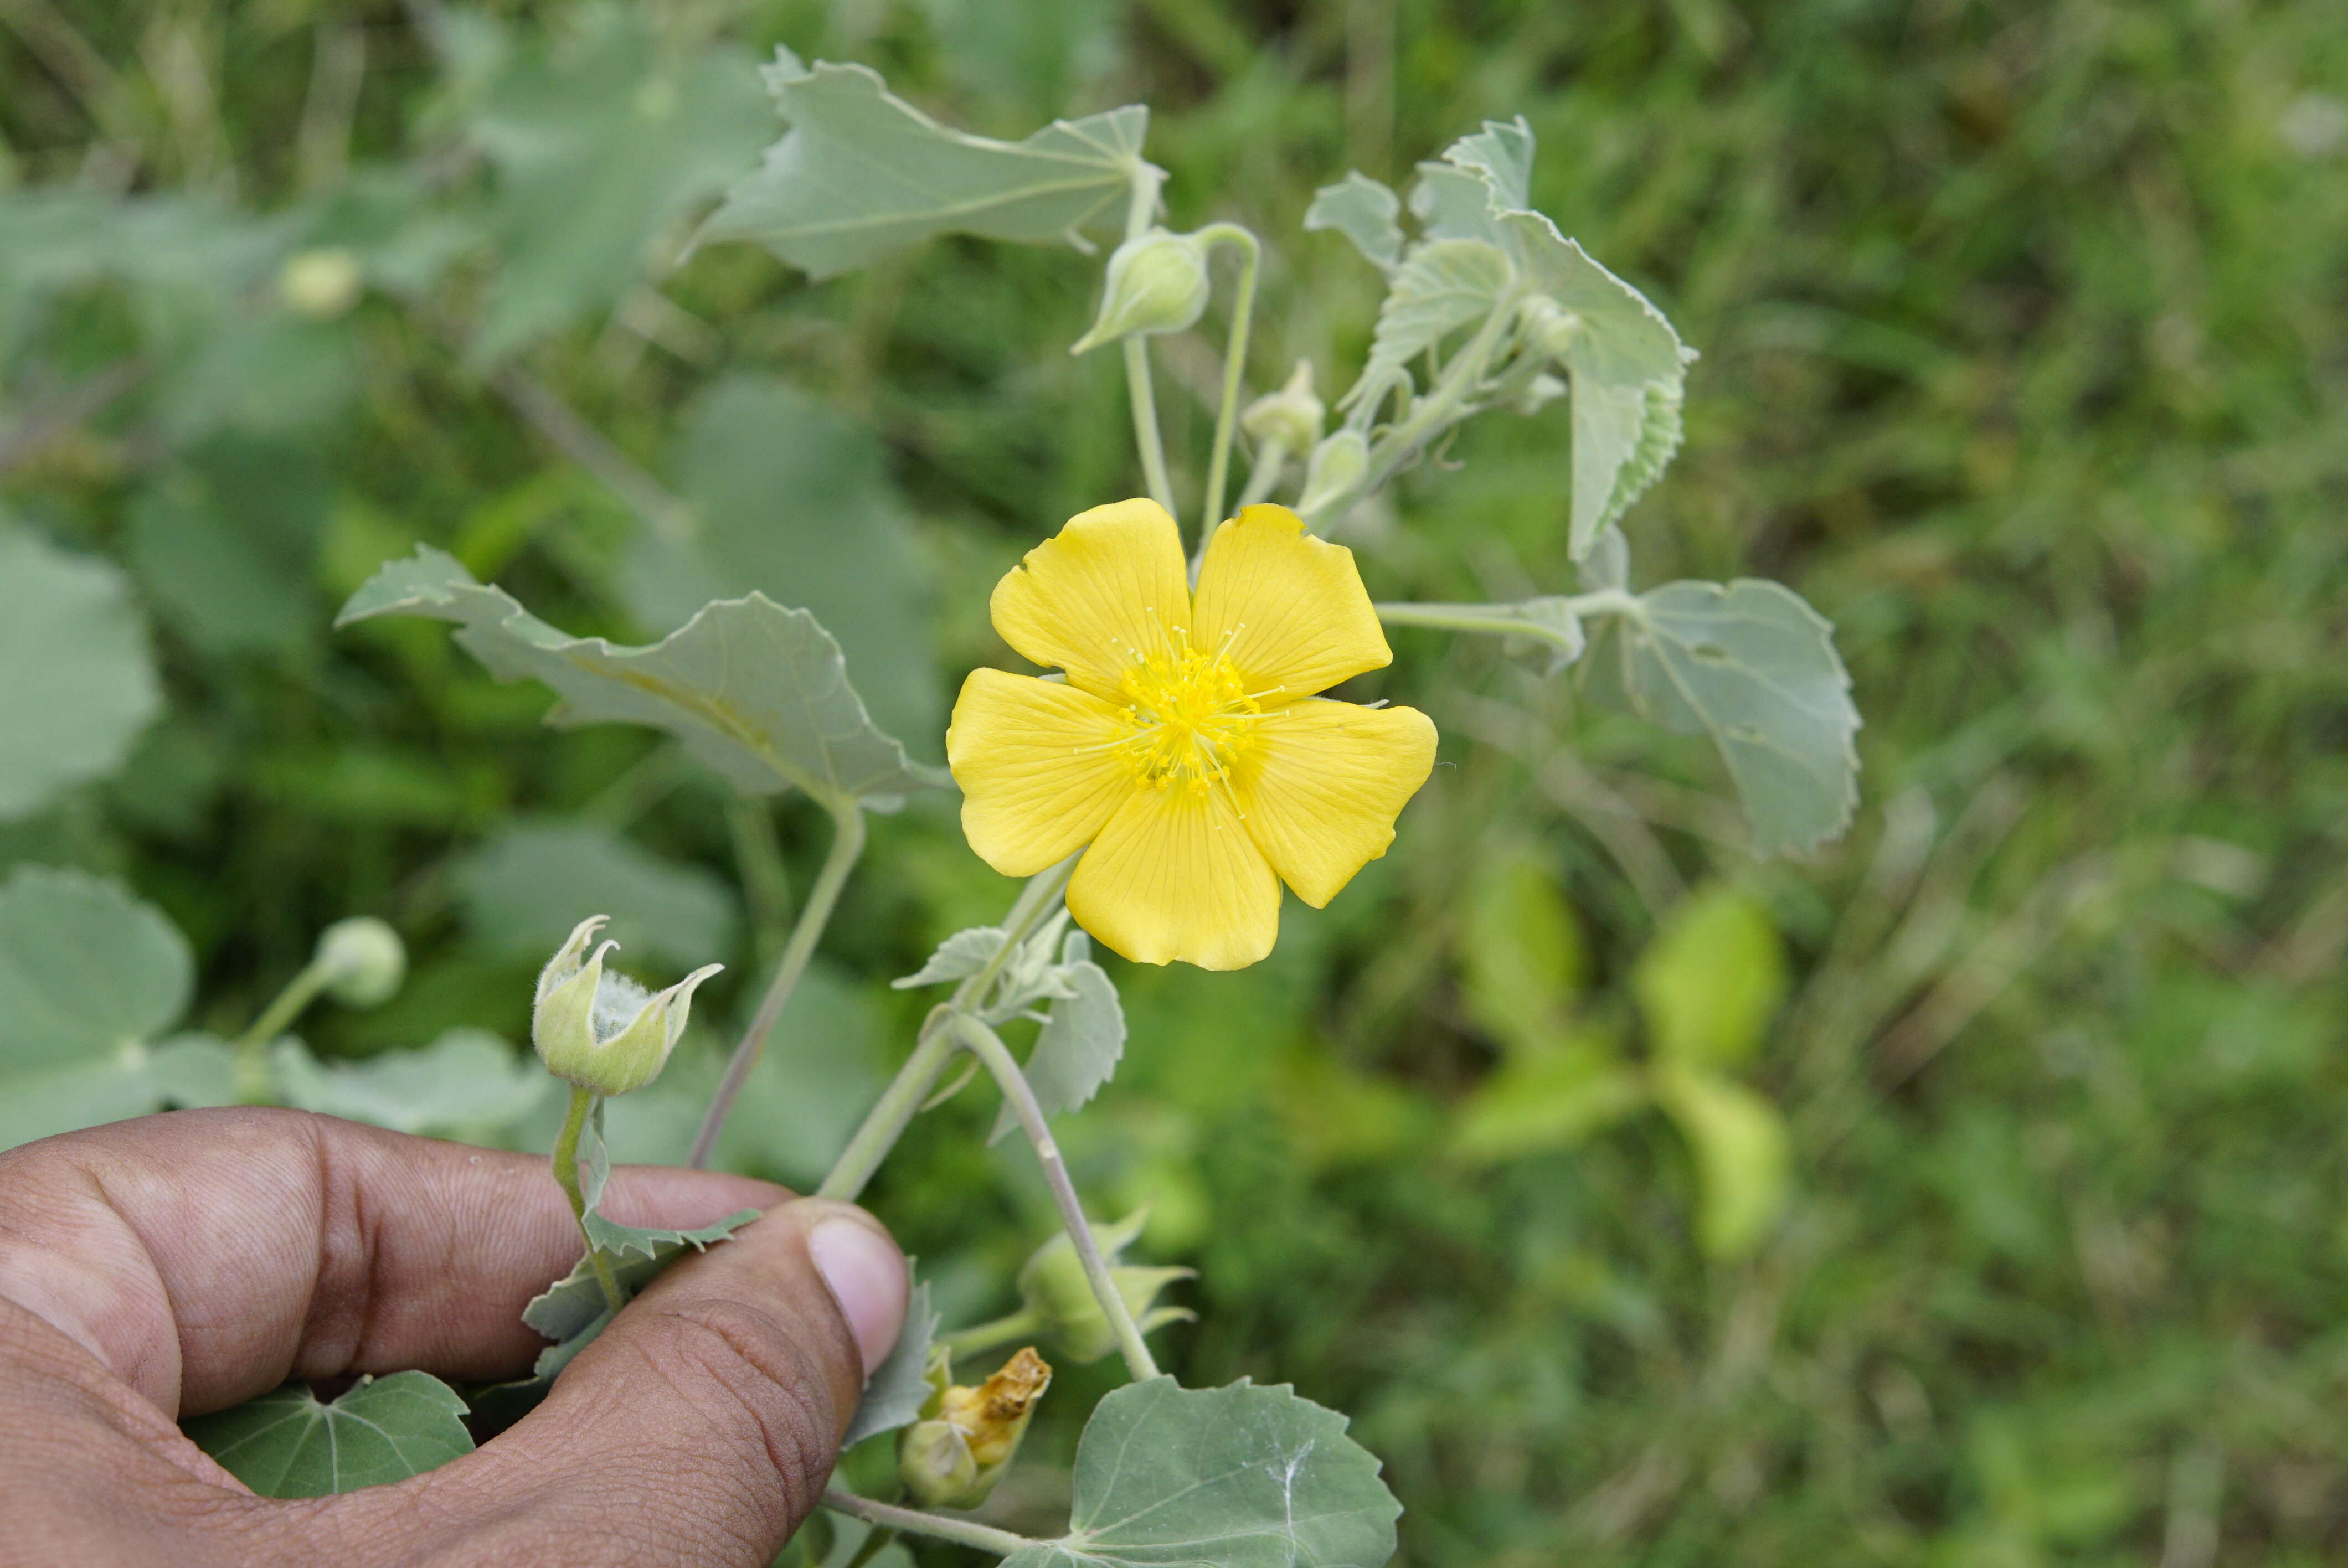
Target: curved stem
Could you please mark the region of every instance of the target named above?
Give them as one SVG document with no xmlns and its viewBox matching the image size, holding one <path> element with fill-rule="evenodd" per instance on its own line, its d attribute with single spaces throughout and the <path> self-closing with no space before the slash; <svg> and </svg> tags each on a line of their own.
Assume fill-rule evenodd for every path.
<svg viewBox="0 0 2348 1568">
<path fill-rule="evenodd" d="M 552 1173 L 569 1200 L 600 1287 L 610 1310 L 616 1316 L 625 1303 L 608 1258 L 586 1233 L 585 1219 L 588 1208 L 579 1173 L 578 1146 L 597 1097 L 592 1091 L 576 1084 L 572 1086 L 567 1119 L 551 1154 Z"/>
<path fill-rule="evenodd" d="M 235 1041 L 236 1089 L 240 1102 L 250 1103 L 268 1099 L 270 1085 L 264 1053 L 267 1048 L 323 989 L 329 975 L 315 958 L 296 974 Z"/>
<path fill-rule="evenodd" d="M 955 1011 L 983 1000 L 986 989 L 1018 946 L 1044 920 L 1064 889 L 1078 856 L 1074 856 L 1028 880 L 1004 921 L 1006 940 L 986 965 L 959 986 L 950 1002 L 932 1011 L 921 1029 L 913 1052 L 835 1162 L 816 1195 L 854 1202 L 928 1098 L 931 1089 L 960 1045 L 946 1024 Z"/>
<path fill-rule="evenodd" d="M 915 1532 L 1007 1556 L 1039 1542 L 1035 1540 L 971 1521 L 955 1519 L 873 1501 L 834 1488 L 827 1488 L 822 1497 L 823 1505 L 876 1525 Z"/>
<path fill-rule="evenodd" d="M 1146 339 L 1128 335 L 1122 343 L 1136 440 L 1143 467 L 1146 487 L 1153 499 L 1172 516 L 1175 504 L 1150 378 Z"/>
<path fill-rule="evenodd" d="M 696 1134 L 688 1162 L 695 1168 L 706 1167 L 724 1122 L 798 981 L 866 840 L 862 809 L 852 798 L 831 805 L 836 830 L 827 856 L 788 938 L 772 980 L 732 1057 Z"/>
<path fill-rule="evenodd" d="M 955 1034 L 993 1074 L 1035 1150 L 1065 1225 L 1096 1297 L 1113 1329 L 1133 1381 L 1146 1380 L 1161 1375 L 1138 1326 L 1115 1284 L 1039 1104 L 1020 1067 L 994 1031 L 967 1014 L 953 1014 L 950 1023 Z"/>
<path fill-rule="evenodd" d="M 836 1161 L 814 1195 L 846 1202 L 855 1202 L 922 1105 L 941 1072 L 960 1046 L 944 1022 L 949 1014 L 942 1009 L 923 1027 L 913 1051 Z"/>
<path fill-rule="evenodd" d="M 1229 243 L 1240 250 L 1242 259 L 1224 359 L 1221 395 L 1212 443 L 1203 506 L 1199 548 L 1200 553 L 1222 517 L 1221 509 L 1247 350 L 1261 255 L 1261 244 L 1251 231 L 1233 223 L 1216 223 L 1200 231 L 1198 237 L 1204 244 Z"/>
<path fill-rule="evenodd" d="M 1024 1307 L 1003 1317 L 944 1336 L 940 1342 L 955 1358 L 976 1355 L 1037 1333 L 1042 1326 L 1041 1315 Z"/>
</svg>

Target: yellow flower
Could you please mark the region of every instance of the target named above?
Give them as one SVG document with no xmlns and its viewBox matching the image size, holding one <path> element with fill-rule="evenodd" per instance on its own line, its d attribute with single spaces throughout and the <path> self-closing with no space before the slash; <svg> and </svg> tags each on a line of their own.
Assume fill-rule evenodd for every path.
<svg viewBox="0 0 2348 1568">
<path fill-rule="evenodd" d="M 962 823 L 974 852 L 1003 874 L 1031 876 L 1089 845 L 1066 889 L 1068 909 L 1088 932 L 1128 958 L 1159 965 L 1179 958 L 1213 970 L 1241 968 L 1264 958 L 1275 944 L 1282 881 L 1318 908 L 1392 842 L 1394 818 L 1431 772 L 1437 739 L 1431 721 L 1412 708 L 1368 708 L 1313 695 L 1392 659 L 1348 549 L 1307 536 L 1294 512 L 1254 505 L 1219 528 L 1207 548 L 1194 601 L 1175 522 L 1155 502 L 1138 498 L 1080 513 L 1000 581 L 990 602 L 994 627 L 1025 658 L 1066 671 L 1066 682 L 977 669 L 962 688 L 947 736 L 948 763 L 964 794 Z"/>
</svg>

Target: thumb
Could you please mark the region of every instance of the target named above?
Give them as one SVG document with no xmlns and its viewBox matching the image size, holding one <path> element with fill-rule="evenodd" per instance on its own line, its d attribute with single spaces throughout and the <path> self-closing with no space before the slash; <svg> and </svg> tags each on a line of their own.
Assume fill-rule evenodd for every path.
<svg viewBox="0 0 2348 1568">
<path fill-rule="evenodd" d="M 820 1497 L 869 1370 L 893 1347 L 906 1310 L 908 1278 L 903 1255 L 875 1219 L 851 1205 L 802 1199 L 773 1210 L 732 1238 L 666 1271 L 568 1367 L 544 1404 L 471 1459 L 447 1468 L 441 1504 L 473 1522 L 466 1544 L 487 1561 L 504 1561 L 493 1547 L 519 1550 L 518 1562 L 766 1565 Z"/>
</svg>

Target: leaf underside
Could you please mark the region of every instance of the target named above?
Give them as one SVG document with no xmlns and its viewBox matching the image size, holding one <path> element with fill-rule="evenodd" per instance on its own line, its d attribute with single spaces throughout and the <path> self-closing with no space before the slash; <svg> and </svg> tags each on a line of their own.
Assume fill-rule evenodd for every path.
<svg viewBox="0 0 2348 1568">
<path fill-rule="evenodd" d="M 323 1496 L 406 1480 L 473 1450 L 474 1443 L 464 1424 L 465 1402 L 448 1385 L 422 1371 L 406 1371 L 364 1380 L 330 1403 L 321 1403 L 304 1384 L 294 1382 L 249 1402 L 183 1423 L 187 1435 L 259 1496 L 282 1499 Z"/>
<path fill-rule="evenodd" d="M 478 583 L 452 556 L 421 546 L 413 557 L 387 564 L 344 606 L 337 626 L 391 613 L 427 617 L 458 623 L 457 640 L 500 680 L 537 679 L 561 696 L 547 721 L 562 728 L 602 723 L 633 723 L 666 731 L 745 794 L 777 794 L 796 787 L 834 805 L 853 799 L 871 810 L 894 809 L 912 791 L 952 785 L 944 770 L 911 761 L 901 743 L 873 724 L 851 684 L 837 643 L 808 612 L 779 606 L 760 594 L 710 603 L 671 636 L 650 647 L 619 647 L 602 638 L 572 638 L 532 616 L 502 589 Z"/>
</svg>

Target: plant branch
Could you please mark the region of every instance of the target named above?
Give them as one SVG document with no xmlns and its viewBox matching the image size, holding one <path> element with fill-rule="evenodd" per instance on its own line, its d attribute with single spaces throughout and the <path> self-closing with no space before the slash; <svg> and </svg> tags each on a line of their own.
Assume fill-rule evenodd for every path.
<svg viewBox="0 0 2348 1568">
<path fill-rule="evenodd" d="M 1224 359 L 1221 393 L 1206 485 L 1199 547 L 1202 555 L 1209 538 L 1222 518 L 1221 510 L 1247 351 L 1261 256 L 1261 243 L 1249 230 L 1233 223 L 1216 223 L 1199 231 L 1202 244 L 1228 243 L 1241 251 L 1242 260 Z"/>
<path fill-rule="evenodd" d="M 1039 1542 L 1035 1540 L 971 1521 L 960 1520 L 876 1501 L 834 1488 L 827 1488 L 822 1497 L 823 1505 L 876 1525 L 907 1531 L 1007 1556 Z"/>
<path fill-rule="evenodd" d="M 551 1154 L 552 1173 L 569 1201 L 602 1295 L 611 1312 L 616 1315 L 625 1304 L 609 1259 L 586 1231 L 587 1204 L 579 1173 L 578 1147 L 597 1098 L 594 1091 L 582 1085 L 572 1084 L 566 1120 Z"/>
<path fill-rule="evenodd" d="M 1528 637 L 1550 643 L 1570 653 L 1579 652 L 1580 645 L 1556 627 L 1533 617 L 1519 604 L 1387 603 L 1376 603 L 1373 608 L 1385 624 Z M 1563 598 L 1561 609 L 1578 620 L 1609 613 L 1642 617 L 1646 610 L 1638 597 L 1620 589 L 1607 589 Z"/>
<path fill-rule="evenodd" d="M 851 798 L 830 804 L 835 826 L 831 845 L 789 936 L 773 978 L 737 1047 L 696 1134 L 688 1162 L 694 1168 L 706 1167 L 724 1122 L 803 973 L 866 839 L 862 808 Z"/>
<path fill-rule="evenodd" d="M 954 1014 L 951 1028 L 993 1074 L 1035 1150 L 1064 1223 L 1097 1300 L 1115 1332 L 1131 1378 L 1139 1382 L 1160 1375 L 1139 1328 L 1115 1284 L 1039 1104 L 1019 1065 L 994 1030 L 968 1014 Z"/>
</svg>

